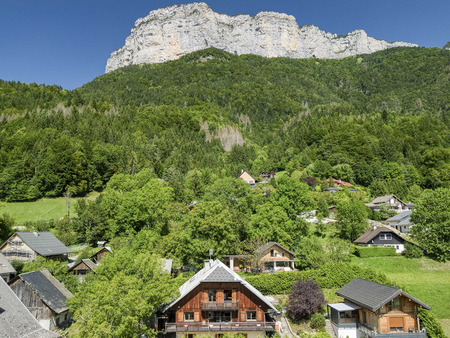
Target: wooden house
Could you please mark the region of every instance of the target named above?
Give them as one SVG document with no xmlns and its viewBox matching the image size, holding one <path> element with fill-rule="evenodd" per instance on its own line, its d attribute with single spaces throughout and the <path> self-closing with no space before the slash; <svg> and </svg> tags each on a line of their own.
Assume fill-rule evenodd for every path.
<svg viewBox="0 0 450 338">
<path fill-rule="evenodd" d="M 332 304 L 328 304 L 327 309 L 328 315 L 331 320 L 333 329 L 337 337 L 347 337 L 351 338 L 368 337 L 376 337 L 385 338 L 389 337 L 404 338 L 414 337 L 421 338 L 426 338 L 426 330 L 421 327 L 417 309 L 420 308 L 431 310 L 429 306 L 400 289 L 380 284 L 359 278 L 356 278 L 336 292 L 337 295 L 344 298 L 344 302 Z"/>
<path fill-rule="evenodd" d="M 244 182 L 249 184 L 253 186 L 256 185 L 257 181 L 249 172 L 242 170 L 240 176 L 239 174 L 239 179 L 243 180 Z"/>
<path fill-rule="evenodd" d="M 1 252 L 0 255 L 0 277 L 7 282 L 11 279 L 16 275 L 16 271 L 9 261 L 6 258 Z"/>
<path fill-rule="evenodd" d="M 94 263 L 95 264 L 99 264 L 99 263 L 103 258 L 105 254 L 108 254 L 112 252 L 111 248 L 107 246 L 103 247 L 98 251 L 90 257 L 90 261 L 91 259 Z"/>
<path fill-rule="evenodd" d="M 73 296 L 71 292 L 65 288 L 63 284 L 58 281 L 47 269 L 42 269 L 37 271 L 21 274 L 9 283 L 10 287 L 20 300 L 38 321 L 43 328 L 50 330 L 67 327 L 71 320 L 71 315 L 65 303 L 67 299 Z"/>
<path fill-rule="evenodd" d="M 79 281 L 79 282 L 83 282 L 85 279 L 87 274 L 90 273 L 95 273 L 95 268 L 96 270 L 97 265 L 89 259 L 82 259 L 82 260 L 75 264 L 71 267 L 69 268 L 68 273 L 76 276 Z"/>
<path fill-rule="evenodd" d="M 218 338 L 225 334 L 240 334 L 248 338 L 262 337 L 277 331 L 278 327 L 274 318 L 278 313 L 275 307 L 256 289 L 219 260 L 213 261 L 205 261 L 205 267 L 180 287 L 180 297 L 173 301 L 162 311 L 162 315 L 158 319 L 158 325 L 159 331 L 167 336 L 176 337 L 213 337 Z"/>
<path fill-rule="evenodd" d="M 362 246 L 367 246 L 396 247 L 396 253 L 401 253 L 405 250 L 404 243 L 407 241 L 401 237 L 400 233 L 396 233 L 393 229 L 386 227 L 380 227 L 374 225 L 371 229 L 367 231 L 354 241 L 355 244 Z"/>
<path fill-rule="evenodd" d="M 262 272 L 290 271 L 295 270 L 294 263 L 295 254 L 286 248 L 275 242 L 268 242 L 255 250 L 257 251 L 253 256 L 257 256 L 258 266 L 253 266 L 252 262 L 249 261 L 248 256 L 244 255 L 223 255 L 223 260 L 233 271 L 239 271 L 250 268 L 251 269 L 257 269 Z"/>
<path fill-rule="evenodd" d="M 25 306 L 2 278 L 0 278 L 0 337 L 17 338 L 25 337 L 54 338 L 61 337 L 60 335 L 43 328 L 36 319 Z"/>
<path fill-rule="evenodd" d="M 16 232 L 0 246 L 0 252 L 4 254 L 9 261 L 13 261 L 30 262 L 35 260 L 37 256 L 42 256 L 46 258 L 60 258 L 67 259 L 68 254 L 74 253 L 60 241 L 50 232 Z"/>
<path fill-rule="evenodd" d="M 386 206 L 391 210 L 396 211 L 394 212 L 400 213 L 404 211 L 409 209 L 408 205 L 404 202 L 402 201 L 394 195 L 384 195 L 386 196 L 377 197 L 371 202 L 366 204 L 366 206 L 370 207 L 373 211 L 379 211 L 381 206 Z"/>
</svg>

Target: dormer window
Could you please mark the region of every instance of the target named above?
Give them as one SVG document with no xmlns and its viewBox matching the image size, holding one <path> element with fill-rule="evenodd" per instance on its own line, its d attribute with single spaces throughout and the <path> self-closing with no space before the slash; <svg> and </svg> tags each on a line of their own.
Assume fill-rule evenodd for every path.
<svg viewBox="0 0 450 338">
<path fill-rule="evenodd" d="M 392 240 L 392 234 L 380 234 L 379 237 L 380 240 Z"/>
</svg>

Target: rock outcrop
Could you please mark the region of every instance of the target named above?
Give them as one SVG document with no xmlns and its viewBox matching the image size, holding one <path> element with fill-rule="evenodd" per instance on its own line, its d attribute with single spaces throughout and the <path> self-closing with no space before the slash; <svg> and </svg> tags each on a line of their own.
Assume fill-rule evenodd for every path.
<svg viewBox="0 0 450 338">
<path fill-rule="evenodd" d="M 316 57 L 321 58 L 341 58 L 353 55 L 369 53 L 393 47 L 402 46 L 414 47 L 418 45 L 402 42 L 388 42 L 370 37 L 362 30 L 355 30 L 343 36 L 325 32 L 312 25 L 303 26 L 299 27 L 294 17 L 286 14 L 273 12 L 260 12 L 256 16 L 242 15 L 229 16 L 225 14 L 215 13 L 206 3 L 194 3 L 167 7 L 150 12 L 148 16 L 139 19 L 135 22 L 135 26 L 127 38 L 124 46 L 113 52 L 107 62 L 106 73 L 122 67 L 133 64 L 150 63 L 158 63 L 179 58 L 184 55 L 202 49 L 213 47 L 235 54 L 254 54 L 266 57 L 279 57 L 302 58 Z"/>
</svg>

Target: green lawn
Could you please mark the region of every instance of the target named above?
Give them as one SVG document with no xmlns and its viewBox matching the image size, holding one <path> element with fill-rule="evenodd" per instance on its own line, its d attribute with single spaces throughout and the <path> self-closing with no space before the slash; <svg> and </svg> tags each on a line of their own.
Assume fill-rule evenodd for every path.
<svg viewBox="0 0 450 338">
<path fill-rule="evenodd" d="M 31 202 L 18 202 L 4 203 L 0 208 L 0 214 L 9 214 L 17 223 L 21 223 L 29 221 L 54 220 L 59 219 L 67 214 L 66 198 L 62 197 L 60 198 L 45 198 Z M 78 198 L 72 198 L 70 216 L 76 216 L 74 205 Z M 93 192 L 86 197 L 89 199 L 94 199 L 100 194 L 97 192 Z"/>
<path fill-rule="evenodd" d="M 416 259 L 409 259 L 402 256 L 396 256 L 393 257 L 353 258 L 352 263 L 373 268 L 386 274 L 391 280 L 396 282 L 398 287 L 405 289 L 405 291 L 432 307 L 432 312 L 435 317 L 439 319 L 446 333 L 450 338 L 450 262 L 444 263 L 439 263 L 426 258 Z"/>
</svg>

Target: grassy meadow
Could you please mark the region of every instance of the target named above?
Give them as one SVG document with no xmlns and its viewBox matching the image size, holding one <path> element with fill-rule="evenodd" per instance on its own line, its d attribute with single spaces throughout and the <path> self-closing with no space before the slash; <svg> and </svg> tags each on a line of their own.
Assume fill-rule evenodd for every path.
<svg viewBox="0 0 450 338">
<path fill-rule="evenodd" d="M 67 205 L 66 200 L 63 196 L 59 198 L 43 198 L 36 201 L 26 202 L 13 202 L 0 205 L 0 214 L 9 214 L 18 224 L 30 221 L 39 221 L 56 220 L 67 215 Z M 81 198 L 71 198 L 70 216 L 72 217 L 76 216 L 75 207 L 74 208 L 76 201 Z M 92 192 L 85 198 L 94 199 L 100 194 L 97 192 Z"/>
<path fill-rule="evenodd" d="M 444 263 L 440 263 L 426 258 L 416 259 L 409 259 L 402 256 L 386 257 L 354 258 L 352 262 L 358 265 L 370 267 L 386 274 L 391 280 L 397 282 L 396 286 L 401 288 L 415 297 L 432 307 L 432 312 L 442 325 L 447 336 L 450 338 L 450 262 Z"/>
</svg>

